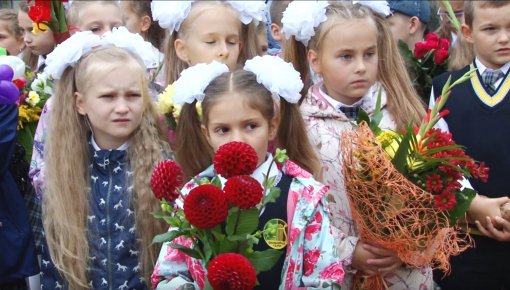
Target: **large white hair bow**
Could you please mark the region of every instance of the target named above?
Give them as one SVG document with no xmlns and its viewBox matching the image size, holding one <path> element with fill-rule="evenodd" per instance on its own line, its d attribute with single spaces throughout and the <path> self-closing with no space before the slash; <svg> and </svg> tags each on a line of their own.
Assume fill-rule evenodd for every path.
<svg viewBox="0 0 510 290">
<path fill-rule="evenodd" d="M 208 64 L 204 63 L 197 64 L 182 71 L 179 78 L 174 83 L 174 94 L 173 99 L 175 104 L 182 105 L 185 103 L 191 104 L 196 100 L 200 102 L 203 100 L 205 90 L 212 80 L 224 73 L 229 71 L 227 65 L 216 61 L 214 61 Z"/>
<path fill-rule="evenodd" d="M 193 1 L 152 1 L 151 6 L 153 20 L 158 21 L 160 26 L 165 29 L 167 29 L 171 32 L 179 30 L 181 25 L 188 16 L 191 10 Z M 244 24 L 249 24 L 254 19 L 261 21 L 264 19 L 265 8 L 266 6 L 264 1 L 259 0 L 255 1 L 225 1 L 239 13 L 240 21 Z"/>
<path fill-rule="evenodd" d="M 327 20 L 326 13 L 326 9 L 329 4 L 328 1 L 292 1 L 287 7 L 283 14 L 281 22 L 283 26 L 282 31 L 286 38 L 294 36 L 297 41 L 301 41 L 306 47 L 309 41 L 315 34 L 315 28 L 319 26 L 323 22 Z"/>
<path fill-rule="evenodd" d="M 140 35 L 131 33 L 124 27 L 114 28 L 111 32 L 101 36 L 96 35 L 89 31 L 77 32 L 56 47 L 47 57 L 45 62 L 46 66 L 43 72 L 55 79 L 60 79 L 65 69 L 69 66 L 74 66 L 82 56 L 90 51 L 95 47 L 110 45 L 125 49 L 137 56 L 143 61 L 146 67 L 154 67 L 154 64 L 159 62 L 159 56 L 153 53 L 152 46 L 149 42 L 144 41 Z"/>
<path fill-rule="evenodd" d="M 387 1 L 374 1 L 362 0 L 356 1 L 356 0 L 351 3 L 355 4 L 359 4 L 368 7 L 373 11 L 382 15 L 386 17 L 390 15 L 391 14 L 391 10 Z"/>
<path fill-rule="evenodd" d="M 286 62 L 278 56 L 272 56 L 267 55 L 263 56 L 257 56 L 249 60 L 247 60 L 243 69 L 251 72 L 255 74 L 257 78 L 257 82 L 263 85 L 267 90 L 271 92 L 276 99 L 283 98 L 290 103 L 297 103 L 301 97 L 300 93 L 304 85 L 300 77 L 300 73 L 296 71 L 291 63 Z"/>
</svg>

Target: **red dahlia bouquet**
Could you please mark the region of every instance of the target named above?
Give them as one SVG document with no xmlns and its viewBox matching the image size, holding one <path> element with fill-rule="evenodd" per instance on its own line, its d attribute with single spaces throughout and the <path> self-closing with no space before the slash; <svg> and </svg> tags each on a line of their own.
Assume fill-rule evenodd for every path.
<svg viewBox="0 0 510 290">
<path fill-rule="evenodd" d="M 155 196 L 161 200 L 162 211 L 154 213 L 154 217 L 164 219 L 171 227 L 169 232 L 155 236 L 154 242 L 169 242 L 168 246 L 181 251 L 192 258 L 200 260 L 208 272 L 204 289 L 252 289 L 256 284 L 256 275 L 260 272 L 270 270 L 280 257 L 281 252 L 276 250 L 254 251 L 253 247 L 259 240 L 263 233 L 259 228 L 260 211 L 264 205 L 277 199 L 280 193 L 275 184 L 275 178 L 266 178 L 262 185 L 250 175 L 256 170 L 258 160 L 256 152 L 250 145 L 240 142 L 231 142 L 219 147 L 213 161 L 216 174 L 213 178 L 194 179 L 194 183 L 199 185 L 190 190 L 185 196 L 180 189 L 182 185 L 182 172 L 179 165 L 173 161 L 166 161 L 159 163 L 152 174 L 151 185 Z M 277 150 L 273 162 L 284 162 L 287 158 L 284 151 Z M 190 247 L 174 242 L 179 236 L 189 241 Z"/>
</svg>

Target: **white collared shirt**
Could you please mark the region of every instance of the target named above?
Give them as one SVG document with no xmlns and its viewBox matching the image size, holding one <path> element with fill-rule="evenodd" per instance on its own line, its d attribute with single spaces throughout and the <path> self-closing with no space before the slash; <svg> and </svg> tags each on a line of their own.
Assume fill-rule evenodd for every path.
<svg viewBox="0 0 510 290">
<path fill-rule="evenodd" d="M 359 100 L 353 104 L 352 105 L 348 105 L 344 104 L 343 103 L 336 100 L 330 96 L 324 91 L 323 86 L 322 84 L 319 88 L 319 90 L 322 95 L 326 101 L 330 104 L 338 111 L 340 111 L 340 108 L 343 107 L 353 107 L 360 106 L 363 102 L 364 99 L 370 94 L 371 90 L 369 89 L 365 95 Z"/>
</svg>

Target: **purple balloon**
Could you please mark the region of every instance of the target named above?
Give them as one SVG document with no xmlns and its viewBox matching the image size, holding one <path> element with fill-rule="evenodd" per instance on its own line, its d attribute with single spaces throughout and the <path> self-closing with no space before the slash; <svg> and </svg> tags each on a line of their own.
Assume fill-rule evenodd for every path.
<svg viewBox="0 0 510 290">
<path fill-rule="evenodd" d="M 1 64 L 0 67 L 0 80 L 11 81 L 12 81 L 14 75 L 14 71 L 13 70 L 9 65 L 5 64 Z"/>
<path fill-rule="evenodd" d="M 16 102 L 18 98 L 20 93 L 19 90 L 14 83 L 10 82 L 11 81 L 0 80 L 0 104 L 12 104 Z"/>
</svg>

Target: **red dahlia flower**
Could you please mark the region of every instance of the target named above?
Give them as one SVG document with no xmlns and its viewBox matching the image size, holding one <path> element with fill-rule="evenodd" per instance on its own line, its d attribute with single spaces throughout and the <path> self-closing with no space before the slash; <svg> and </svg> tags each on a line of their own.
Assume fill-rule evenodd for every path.
<svg viewBox="0 0 510 290">
<path fill-rule="evenodd" d="M 450 210 L 454 208 L 456 204 L 455 193 L 445 190 L 440 194 L 438 195 L 434 195 L 435 203 L 435 207 L 436 207 L 441 210 L 445 211 Z"/>
<path fill-rule="evenodd" d="M 259 182 L 255 179 L 249 176 L 243 175 L 241 176 L 235 176 L 228 179 L 224 187 L 225 194 L 228 201 L 236 206 L 240 207 L 242 209 L 247 209 L 255 207 L 261 200 L 263 195 L 263 189 Z"/>
<path fill-rule="evenodd" d="M 219 188 L 211 184 L 203 184 L 191 190 L 186 198 L 185 198 L 183 207 L 185 216 L 191 225 L 201 229 L 210 229 L 223 222 L 226 218 L 228 214 L 228 205 L 223 191 Z"/>
<path fill-rule="evenodd" d="M 208 280 L 213 289 L 230 290 L 244 290 L 253 289 L 256 282 L 256 272 L 253 266 L 248 259 L 241 255 L 236 253 L 224 253 L 226 254 L 221 254 L 211 260 L 208 269 Z"/>
<path fill-rule="evenodd" d="M 164 197 L 167 202 L 171 202 L 175 200 L 179 195 L 176 189 L 182 185 L 183 179 L 183 174 L 181 168 L 175 161 L 170 160 L 166 160 L 159 163 L 154 170 L 151 177 L 151 187 L 153 191 L 155 196 L 161 201 Z"/>
<path fill-rule="evenodd" d="M 229 178 L 233 176 L 244 175 L 250 175 L 256 169 L 258 161 L 257 153 L 255 151 L 250 145 L 242 142 L 229 142 L 229 143 L 222 145 L 217 151 L 214 157 L 213 164 L 214 162 L 214 168 L 216 172 L 226 178 Z"/>
</svg>

